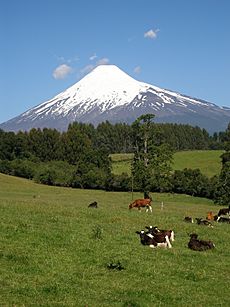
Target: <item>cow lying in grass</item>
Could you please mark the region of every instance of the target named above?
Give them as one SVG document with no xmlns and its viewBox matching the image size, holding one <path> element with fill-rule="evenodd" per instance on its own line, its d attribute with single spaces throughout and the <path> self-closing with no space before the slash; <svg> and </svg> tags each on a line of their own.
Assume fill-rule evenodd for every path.
<svg viewBox="0 0 230 307">
<path fill-rule="evenodd" d="M 165 230 L 159 229 L 156 225 L 155 227 L 151 226 L 146 226 L 147 230 L 148 228 L 148 233 L 149 233 L 154 236 L 155 235 L 162 234 L 166 236 L 166 234 L 172 243 L 175 239 L 175 234 L 173 230 Z"/>
<path fill-rule="evenodd" d="M 98 208 L 97 202 L 95 201 L 91 203 L 87 206 L 90 208 Z"/>
<path fill-rule="evenodd" d="M 162 233 L 158 233 L 153 235 L 150 233 L 143 230 L 139 231 L 136 231 L 137 235 L 138 233 L 140 237 L 141 244 L 146 245 L 147 245 L 152 248 L 161 247 L 167 247 L 172 248 L 172 246 L 171 244 L 168 236 Z"/>
<path fill-rule="evenodd" d="M 192 217 L 186 216 L 184 219 L 184 221 L 190 223 L 194 223 L 194 221 Z"/>
<path fill-rule="evenodd" d="M 219 210 L 218 215 L 218 216 L 225 215 L 230 215 L 230 204 L 228 208 L 223 208 Z"/>
<path fill-rule="evenodd" d="M 212 223 L 209 221 L 205 219 L 201 218 L 196 218 L 197 224 L 200 225 L 204 225 L 209 227 L 213 227 Z"/>
<path fill-rule="evenodd" d="M 188 247 L 193 250 L 198 251 L 204 251 L 209 249 L 213 249 L 215 246 L 213 242 L 212 241 L 198 240 L 198 235 L 194 233 L 190 234 L 190 241 L 188 243 Z"/>
<path fill-rule="evenodd" d="M 214 220 L 214 215 L 212 211 L 209 211 L 207 215 L 206 219 L 210 221 Z"/>
<path fill-rule="evenodd" d="M 226 216 L 221 216 L 215 215 L 214 217 L 214 221 L 218 222 L 219 224 L 219 222 L 226 223 L 230 223 L 230 217 L 228 216 L 224 217 Z"/>
</svg>

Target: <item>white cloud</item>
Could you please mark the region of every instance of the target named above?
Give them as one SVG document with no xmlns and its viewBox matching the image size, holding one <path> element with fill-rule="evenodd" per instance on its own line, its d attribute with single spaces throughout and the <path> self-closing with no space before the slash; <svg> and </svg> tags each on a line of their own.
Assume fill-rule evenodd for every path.
<svg viewBox="0 0 230 307">
<path fill-rule="evenodd" d="M 59 66 L 53 71 L 53 74 L 52 74 L 55 79 L 63 79 L 67 77 L 72 71 L 72 68 L 69 66 L 65 64 L 63 64 Z"/>
<path fill-rule="evenodd" d="M 98 62 L 97 60 L 97 65 L 105 65 L 109 63 L 109 59 L 107 58 L 104 58 L 100 59 Z"/>
<path fill-rule="evenodd" d="M 92 61 L 97 58 L 97 55 L 95 53 L 88 59 L 91 61 Z"/>
<path fill-rule="evenodd" d="M 66 58 L 63 56 L 54 55 L 57 61 L 58 60 L 59 62 L 66 63 L 71 63 L 79 61 L 79 57 L 76 55 L 70 58 Z"/>
<path fill-rule="evenodd" d="M 107 58 L 103 58 L 99 60 L 95 63 L 97 64 L 91 64 L 87 65 L 80 70 L 80 74 L 83 75 L 85 75 L 92 71 L 94 68 L 100 65 L 105 65 L 109 63 L 109 59 Z"/>
<path fill-rule="evenodd" d="M 144 37 L 146 38 L 155 39 L 157 36 L 157 32 L 159 32 L 159 29 L 154 30 L 150 29 L 150 30 L 144 33 Z"/>
<path fill-rule="evenodd" d="M 139 74 L 141 71 L 141 67 L 140 66 L 136 66 L 134 69 L 134 73 L 137 74 Z"/>
</svg>

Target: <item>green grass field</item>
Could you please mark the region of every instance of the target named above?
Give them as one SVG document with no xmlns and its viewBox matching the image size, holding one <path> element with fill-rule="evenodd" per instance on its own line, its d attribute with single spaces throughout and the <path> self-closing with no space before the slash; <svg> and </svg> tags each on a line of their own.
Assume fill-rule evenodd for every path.
<svg viewBox="0 0 230 307">
<path fill-rule="evenodd" d="M 229 248 L 230 236 L 229 225 L 215 224 L 213 229 L 195 224 L 186 224 L 183 220 L 184 216 L 203 217 L 211 210 L 215 213 L 220 209 L 209 200 L 182 195 L 153 194 L 153 214 L 127 209 L 132 197 L 131 193 L 110 192 L 53 187 L 39 185 L 30 181 L 0 174 L 0 231 L 1 235 L 0 258 L 0 306 L 158 306 L 229 306 Z M 143 228 L 147 225 L 156 225 L 160 228 L 171 228 L 175 230 L 176 238 L 172 249 L 151 249 L 141 244 L 135 231 Z M 216 245 L 215 251 L 197 252 L 187 249 L 188 234 L 192 232 L 197 232 L 201 238 L 213 240 Z M 118 261 L 126 268 L 120 271 L 107 269 L 107 264 Z M 88 204 L 94 200 L 98 201 L 99 209 L 88 209 Z M 134 193 L 134 199 L 143 195 Z M 165 208 L 161 210 L 162 200 Z"/>
<path fill-rule="evenodd" d="M 174 170 L 181 170 L 185 168 L 190 168 L 194 169 L 199 168 L 203 174 L 209 177 L 213 176 L 220 173 L 221 167 L 221 162 L 220 155 L 224 152 L 220 150 L 211 150 L 203 151 L 186 151 L 178 152 L 174 154 L 173 164 L 172 166 Z M 113 154 L 111 156 L 113 164 L 112 165 L 114 174 L 120 174 L 123 172 L 130 174 L 130 167 L 133 155 L 131 154 Z"/>
</svg>

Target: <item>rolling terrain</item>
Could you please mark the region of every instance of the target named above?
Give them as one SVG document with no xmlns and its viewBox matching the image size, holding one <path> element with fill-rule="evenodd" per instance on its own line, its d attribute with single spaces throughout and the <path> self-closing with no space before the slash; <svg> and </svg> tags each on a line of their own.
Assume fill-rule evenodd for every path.
<svg viewBox="0 0 230 307">
<path fill-rule="evenodd" d="M 221 162 L 220 155 L 224 152 L 221 150 L 197 150 L 193 151 L 187 151 L 177 152 L 174 154 L 172 168 L 173 166 L 173 170 L 183 170 L 184 168 L 188 168 L 195 169 L 199 168 L 204 175 L 211 177 L 220 173 L 221 167 Z M 130 167 L 133 155 L 131 154 L 111 154 L 113 174 L 121 174 L 123 171 L 130 175 Z"/>
<path fill-rule="evenodd" d="M 132 197 L 132 193 L 110 192 L 53 187 L 39 185 L 27 180 L 0 174 L 0 208 L 1 218 L 0 222 L 1 236 L 0 261 L 0 302 L 2 306 L 30 306 L 34 304 L 42 306 L 193 306 L 195 301 L 196 306 L 229 306 L 229 299 L 227 283 L 230 259 L 228 246 L 230 238 L 229 225 L 215 224 L 213 229 L 193 224 L 188 224 L 183 221 L 184 216 L 205 217 L 208 211 L 217 212 L 218 208 L 211 200 L 190 197 L 185 195 L 153 194 L 153 214 L 127 210 Z M 160 228 L 171 228 L 175 230 L 176 239 L 171 250 L 163 249 L 153 250 L 140 244 L 139 237 L 134 233 L 147 225 L 156 225 Z M 188 235 L 192 232 L 197 232 L 200 238 L 213 240 L 217 247 L 213 251 L 195 252 L 187 249 Z M 108 269 L 109 264 L 119 262 L 125 267 L 122 271 Z M 89 209 L 87 205 L 96 199 L 99 209 Z M 140 193 L 134 193 L 133 198 L 141 197 Z M 165 208 L 161 210 L 162 200 Z"/>
</svg>

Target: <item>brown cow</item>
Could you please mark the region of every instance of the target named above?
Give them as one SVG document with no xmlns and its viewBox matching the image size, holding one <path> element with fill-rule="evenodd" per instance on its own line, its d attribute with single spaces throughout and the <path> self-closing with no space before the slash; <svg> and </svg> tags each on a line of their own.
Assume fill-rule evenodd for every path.
<svg viewBox="0 0 230 307">
<path fill-rule="evenodd" d="M 138 208 L 139 211 L 141 211 L 141 208 L 146 208 L 146 211 L 147 213 L 149 209 L 151 213 L 152 211 L 151 203 L 152 199 L 148 198 L 149 199 L 137 199 L 131 203 L 129 205 L 129 209 L 136 208 Z"/>
<path fill-rule="evenodd" d="M 214 220 L 214 215 L 212 211 L 209 211 L 207 215 L 206 219 L 210 221 Z"/>
</svg>

